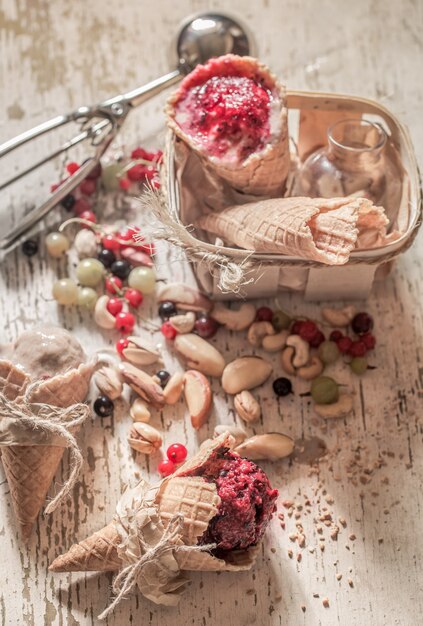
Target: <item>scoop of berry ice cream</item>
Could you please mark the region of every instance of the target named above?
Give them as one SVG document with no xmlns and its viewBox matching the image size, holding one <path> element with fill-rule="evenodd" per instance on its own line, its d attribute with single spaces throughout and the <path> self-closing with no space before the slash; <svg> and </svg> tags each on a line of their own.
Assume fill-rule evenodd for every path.
<svg viewBox="0 0 423 626">
<path fill-rule="evenodd" d="M 207 529 L 198 542 L 202 545 L 212 543 L 217 545 L 216 551 L 219 553 L 234 549 L 245 549 L 258 543 L 263 535 L 275 509 L 275 502 L 279 492 L 272 488 L 264 471 L 252 461 L 242 458 L 238 454 L 225 450 L 214 455 L 200 471 L 205 480 L 216 483 L 217 492 L 221 500 L 217 513 L 210 521 Z"/>
</svg>

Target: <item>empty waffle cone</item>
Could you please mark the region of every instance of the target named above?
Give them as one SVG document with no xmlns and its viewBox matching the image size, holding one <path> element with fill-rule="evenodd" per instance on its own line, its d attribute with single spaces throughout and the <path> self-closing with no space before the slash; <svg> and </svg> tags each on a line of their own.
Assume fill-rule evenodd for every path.
<svg viewBox="0 0 423 626">
<path fill-rule="evenodd" d="M 365 213 L 368 221 L 370 212 L 380 216 L 384 213 L 383 208 L 374 206 L 369 199 L 361 198 L 339 198 L 331 199 L 299 197 L 291 197 L 266 200 L 230 207 L 218 213 L 208 213 L 194 223 L 197 227 L 212 233 L 223 239 L 228 244 L 234 244 L 242 248 L 260 253 L 277 253 L 295 256 L 332 265 L 341 265 L 347 262 L 352 251 L 356 246 L 360 231 L 359 224 L 359 217 Z"/>
<path fill-rule="evenodd" d="M 222 435 L 204 447 L 169 479 L 162 481 L 155 498 L 161 520 L 165 527 L 176 513 L 183 513 L 182 541 L 186 545 L 197 545 L 198 539 L 202 536 L 210 521 L 217 512 L 220 501 L 215 484 L 206 481 L 200 476 L 184 476 L 185 472 L 199 471 L 216 449 L 231 446 L 231 438 L 226 435 Z M 68 552 L 56 558 L 50 566 L 50 570 L 56 572 L 83 571 L 112 571 L 118 569 L 120 561 L 117 548 L 120 540 L 116 527 L 113 522 L 80 543 L 73 545 Z M 220 571 L 236 571 L 250 568 L 256 557 L 256 549 L 235 551 L 229 555 L 227 560 L 219 559 L 207 552 L 176 552 L 175 557 L 182 570 Z"/>
<path fill-rule="evenodd" d="M 22 536 L 26 541 L 29 537 L 34 523 L 44 503 L 50 486 L 61 461 L 65 448 L 61 446 L 43 445 L 15 445 L 2 448 L 2 458 L 5 474 L 9 485 L 14 511 Z M 84 364 L 62 375 L 58 375 L 40 384 L 29 396 L 30 402 L 38 402 L 60 407 L 66 407 L 83 401 L 87 394 L 93 366 Z M 22 378 L 22 373 L 9 362 L 2 360 L 0 368 L 0 391 L 10 399 L 19 401 L 29 381 L 29 377 Z M 16 383 L 22 381 L 21 387 Z"/>
<path fill-rule="evenodd" d="M 183 140 L 200 158 L 207 171 L 214 177 L 218 177 L 226 181 L 231 187 L 246 194 L 275 197 L 283 194 L 290 167 L 289 142 L 285 88 L 277 80 L 267 67 L 251 57 L 243 57 L 230 54 L 212 60 L 205 65 L 200 65 L 183 80 L 179 88 L 169 99 L 166 106 L 167 123 L 177 137 Z M 272 101 L 269 108 L 270 135 L 262 147 L 242 160 L 226 159 L 208 154 L 206 147 L 182 129 L 177 120 L 177 106 L 188 89 L 204 83 L 211 78 L 218 76 L 238 76 L 250 78 L 265 86 L 272 93 Z"/>
</svg>

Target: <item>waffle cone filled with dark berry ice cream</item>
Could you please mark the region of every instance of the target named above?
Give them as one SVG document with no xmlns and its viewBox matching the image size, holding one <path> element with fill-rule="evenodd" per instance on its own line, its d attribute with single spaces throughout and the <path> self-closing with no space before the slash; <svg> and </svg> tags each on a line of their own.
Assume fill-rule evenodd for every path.
<svg viewBox="0 0 423 626">
<path fill-rule="evenodd" d="M 208 441 L 192 459 L 181 466 L 173 476 L 163 481 L 156 487 L 142 493 L 133 490 L 130 506 L 132 513 L 122 513 L 122 507 L 118 506 L 117 515 L 112 523 L 79 544 L 72 546 L 68 553 L 58 557 L 49 568 L 53 571 L 121 570 L 127 561 L 127 554 L 129 519 L 136 519 L 138 528 L 145 525 L 146 510 L 150 511 L 155 527 L 163 529 L 161 536 L 156 535 L 159 543 L 176 518 L 180 520 L 180 528 L 177 537 L 172 540 L 172 555 L 179 570 L 226 571 L 237 571 L 251 568 L 256 556 L 256 547 L 262 537 L 275 509 L 278 492 L 272 488 L 264 471 L 252 462 L 231 451 L 232 438 L 226 434 L 212 441 Z M 162 603 L 155 594 L 145 592 L 145 585 L 136 581 L 143 594 L 156 602 Z"/>
<path fill-rule="evenodd" d="M 277 196 L 283 194 L 290 166 L 285 89 L 270 72 L 268 68 L 255 59 L 228 54 L 211 60 L 205 65 L 200 65 L 184 79 L 178 89 L 168 101 L 166 111 L 169 128 L 199 157 L 209 174 L 225 181 L 236 190 L 258 196 Z"/>
</svg>

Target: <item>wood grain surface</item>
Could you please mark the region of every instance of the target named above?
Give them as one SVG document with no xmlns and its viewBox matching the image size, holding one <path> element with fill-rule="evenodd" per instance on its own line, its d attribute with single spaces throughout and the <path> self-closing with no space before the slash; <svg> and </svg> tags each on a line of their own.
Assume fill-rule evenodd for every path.
<svg viewBox="0 0 423 626">
<path fill-rule="evenodd" d="M 307 441 L 294 459 L 263 465 L 281 494 L 279 509 L 285 520 L 273 519 L 255 570 L 239 574 L 198 574 L 178 608 L 159 608 L 135 593 L 105 622 L 110 626 L 145 624 L 152 626 L 278 625 L 413 626 L 421 623 L 423 611 L 422 448 L 423 368 L 423 273 L 422 236 L 398 263 L 394 274 L 377 287 L 365 307 L 374 317 L 378 346 L 370 361 L 377 367 L 360 379 L 351 376 L 346 366 L 338 365 L 333 373 L 355 393 L 355 413 L 343 422 L 325 425 L 314 416 L 309 399 L 298 395 L 308 387 L 296 383 L 296 395 L 277 402 L 269 383 L 256 391 L 263 410 L 263 420 L 251 432 L 282 431 Z M 200 0 L 79 1 L 1 0 L 0 13 L 0 142 L 58 113 L 140 85 L 169 69 L 168 48 L 180 19 L 193 12 L 221 5 Z M 229 0 L 223 7 L 244 19 L 254 31 L 260 56 L 292 88 L 347 92 L 379 99 L 409 126 L 420 162 L 423 166 L 422 83 L 423 3 L 419 0 L 330 1 Z M 124 484 L 137 473 L 156 479 L 157 459 L 132 454 L 126 442 L 130 419 L 123 401 L 113 419 L 95 420 L 85 426 L 80 441 L 86 462 L 72 499 L 47 519 L 41 516 L 28 547 L 23 546 L 16 533 L 8 487 L 2 471 L 0 477 L 0 625 L 98 625 L 97 616 L 111 599 L 111 576 L 91 574 L 53 575 L 46 568 L 56 555 L 109 521 Z M 68 272 L 67 261 L 49 260 L 42 244 L 38 256 L 28 259 L 13 251 L 1 265 L 0 300 L 1 342 L 13 340 L 24 329 L 45 321 L 59 324 L 74 331 L 90 355 L 117 340 L 94 326 L 89 316 L 57 308 L 50 294 L 53 279 Z M 233 404 L 214 381 L 215 400 L 212 418 L 197 436 L 191 429 L 183 403 L 154 416 L 152 423 L 163 431 L 165 445 L 179 440 L 186 443 L 191 454 L 217 423 L 235 423 Z M 52 179 L 40 174 L 1 199 L 1 231 L 17 221 L 24 210 L 38 199 L 42 182 L 50 184 Z M 161 141 L 163 95 L 134 113 L 119 141 L 133 144 L 157 133 Z M 161 244 L 156 268 L 159 278 L 193 281 L 190 268 L 178 252 Z M 249 351 L 245 337 L 220 331 L 214 342 L 229 358 Z M 319 317 L 319 306 L 302 303 L 300 296 L 283 296 L 280 303 L 293 313 Z M 309 464 L 310 439 L 318 437 L 330 451 L 319 463 Z M 121 220 L 138 219 L 136 204 L 128 206 L 114 198 L 109 202 Z M 12 169 L 38 155 L 38 148 L 29 146 L 8 167 Z M 140 314 L 157 322 L 155 302 L 150 298 Z M 168 350 L 164 364 L 172 371 L 181 366 Z M 60 484 L 69 467 L 65 461 L 56 480 Z M 62 219 L 57 211 L 51 221 Z M 274 357 L 275 373 L 281 371 Z"/>
</svg>

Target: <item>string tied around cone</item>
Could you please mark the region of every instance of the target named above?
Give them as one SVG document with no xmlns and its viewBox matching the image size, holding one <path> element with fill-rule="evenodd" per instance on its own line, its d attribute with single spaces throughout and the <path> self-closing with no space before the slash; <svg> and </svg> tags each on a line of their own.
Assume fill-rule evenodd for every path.
<svg viewBox="0 0 423 626">
<path fill-rule="evenodd" d="M 217 546 L 213 544 L 190 546 L 192 545 L 178 545 L 183 527 L 184 517 L 180 512 L 173 515 L 157 543 L 153 545 L 148 544 L 143 537 L 142 529 L 140 527 L 137 537 L 141 551 L 141 556 L 135 561 L 123 568 L 116 577 L 113 582 L 113 592 L 117 595 L 112 602 L 98 617 L 101 620 L 105 619 L 115 608 L 133 589 L 137 583 L 138 578 L 144 568 L 151 563 L 158 563 L 162 557 L 168 553 L 202 551 L 208 551 L 213 549 Z M 172 576 L 176 576 L 175 571 Z"/>
<path fill-rule="evenodd" d="M 62 487 L 45 509 L 45 514 L 50 514 L 57 508 L 62 501 L 68 497 L 76 482 L 83 463 L 83 458 L 77 442 L 72 432 L 86 420 L 90 414 L 90 407 L 83 403 L 76 403 L 67 407 L 57 407 L 46 403 L 30 401 L 31 395 L 41 383 L 35 382 L 27 387 L 24 396 L 17 401 L 8 399 L 4 394 L 0 392 L 0 447 L 42 445 L 55 445 L 69 448 L 70 456 L 70 472 Z"/>
</svg>

